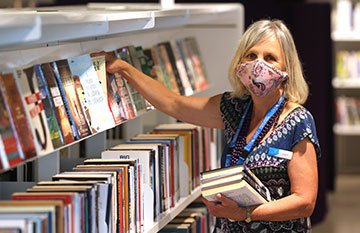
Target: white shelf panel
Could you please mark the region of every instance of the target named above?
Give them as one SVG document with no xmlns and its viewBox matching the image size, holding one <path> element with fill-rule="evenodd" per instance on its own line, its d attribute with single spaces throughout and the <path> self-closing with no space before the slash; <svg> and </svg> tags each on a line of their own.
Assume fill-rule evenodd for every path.
<svg viewBox="0 0 360 233">
<path fill-rule="evenodd" d="M 336 32 L 332 32 L 332 39 L 333 41 L 344 42 L 348 41 L 349 42 L 360 42 L 360 32 L 354 32 L 350 31 L 348 32 L 334 31 Z"/>
<path fill-rule="evenodd" d="M 339 89 L 343 88 L 350 89 L 355 89 L 360 88 L 360 77 L 358 78 L 350 78 L 346 79 L 334 78 L 332 81 L 332 86 L 335 88 Z"/>
<path fill-rule="evenodd" d="M 4 11 L 0 11 L 0 47 L 16 44 L 22 44 L 37 40 L 41 37 L 41 19 L 39 16 L 30 14 L 25 14 L 21 12 Z"/>
<path fill-rule="evenodd" d="M 162 229 L 165 226 L 173 219 L 183 210 L 191 203 L 195 200 L 201 195 L 201 191 L 200 187 L 197 187 L 189 196 L 181 198 L 174 208 L 169 209 L 169 210 L 164 213 L 161 214 L 159 218 L 160 220 L 153 225 L 150 229 L 145 229 L 145 233 L 155 233 Z"/>
<path fill-rule="evenodd" d="M 350 136 L 354 136 L 359 135 L 360 137 L 360 125 L 343 125 L 335 124 L 333 128 L 334 133 L 338 135 L 342 135 L 346 136 L 346 135 Z"/>
</svg>

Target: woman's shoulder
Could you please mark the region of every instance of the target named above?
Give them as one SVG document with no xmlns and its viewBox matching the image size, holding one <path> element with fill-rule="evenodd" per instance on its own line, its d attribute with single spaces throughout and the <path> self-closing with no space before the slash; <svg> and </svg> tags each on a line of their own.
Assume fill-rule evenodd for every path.
<svg viewBox="0 0 360 233">
<path fill-rule="evenodd" d="M 303 106 L 297 103 L 292 102 L 288 102 L 285 107 L 282 113 L 279 118 L 279 125 L 283 122 L 294 120 L 299 123 L 303 123 L 309 121 L 314 121 L 313 117 L 309 110 L 307 109 Z"/>
<path fill-rule="evenodd" d="M 289 135 L 291 135 L 292 141 L 292 147 L 298 143 L 308 137 L 315 146 L 316 151 L 318 158 L 321 156 L 319 141 L 317 135 L 315 123 L 314 119 L 312 115 L 309 110 L 307 110 L 304 106 L 297 104 L 293 103 L 289 103 L 287 107 L 284 110 L 283 114 L 285 118 L 279 125 L 279 130 L 283 129 L 283 132 L 285 128 Z"/>
</svg>

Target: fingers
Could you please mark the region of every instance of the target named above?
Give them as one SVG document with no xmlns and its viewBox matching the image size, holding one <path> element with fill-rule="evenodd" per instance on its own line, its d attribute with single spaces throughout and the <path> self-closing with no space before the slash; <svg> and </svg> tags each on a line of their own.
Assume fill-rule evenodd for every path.
<svg viewBox="0 0 360 233">
<path fill-rule="evenodd" d="M 233 219 L 237 218 L 237 213 L 241 212 L 241 209 L 236 202 L 232 200 L 221 194 L 217 194 L 216 197 L 217 201 L 216 202 L 212 201 L 208 201 L 207 199 L 203 198 L 203 202 L 207 205 L 209 212 L 214 216 L 218 217 L 233 218 Z"/>
<path fill-rule="evenodd" d="M 239 207 L 237 203 L 231 199 L 230 199 L 223 195 L 219 193 L 219 194 L 216 195 L 217 200 L 220 202 L 222 206 L 227 207 L 232 207 L 234 208 Z"/>
</svg>

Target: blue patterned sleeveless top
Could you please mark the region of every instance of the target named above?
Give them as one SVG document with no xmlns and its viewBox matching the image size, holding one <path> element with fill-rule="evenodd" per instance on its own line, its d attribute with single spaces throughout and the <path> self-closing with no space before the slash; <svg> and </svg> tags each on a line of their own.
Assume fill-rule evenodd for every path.
<svg viewBox="0 0 360 233">
<path fill-rule="evenodd" d="M 277 199 L 290 195 L 290 181 L 287 171 L 287 160 L 267 155 L 267 152 L 270 147 L 291 151 L 294 146 L 299 142 L 307 138 L 314 144 L 318 159 L 321 155 L 314 120 L 310 112 L 303 107 L 297 107 L 277 126 L 266 139 L 258 145 L 254 147 L 247 157 L 244 162 L 259 179 L 269 188 L 272 198 Z M 221 218 L 217 220 L 217 226 L 214 232 L 225 232 L 268 233 L 273 232 L 284 233 L 288 232 L 295 233 L 311 232 L 311 224 L 309 218 L 303 218 L 286 221 L 255 221 L 248 223 L 242 221 L 232 222 L 227 219 Z M 220 108 L 225 128 L 225 139 L 228 143 L 232 138 L 235 132 L 247 102 L 250 101 L 250 97 L 246 96 L 242 98 L 232 98 L 229 92 L 225 92 L 222 97 L 220 104 Z M 222 158 L 222 166 L 224 166 L 224 158 Z"/>
</svg>

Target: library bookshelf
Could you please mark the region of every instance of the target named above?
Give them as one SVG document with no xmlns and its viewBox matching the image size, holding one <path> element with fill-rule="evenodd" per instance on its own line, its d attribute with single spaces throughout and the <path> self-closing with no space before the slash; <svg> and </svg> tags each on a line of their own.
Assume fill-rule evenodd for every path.
<svg viewBox="0 0 360 233">
<path fill-rule="evenodd" d="M 93 3 L 85 6 L 81 6 L 12 10 L 2 10 L 0 17 L 0 72 L 15 70 L 33 65 L 77 56 L 88 53 L 103 51 L 111 51 L 130 44 L 140 45 L 146 48 L 164 41 L 192 36 L 197 39 L 210 85 L 207 89 L 194 95 L 200 96 L 217 94 L 231 89 L 227 79 L 227 69 L 240 37 L 244 29 L 244 10 L 241 4 L 176 4 L 170 8 L 163 9 L 157 4 L 113 4 Z M 102 131 L 32 159 L 35 166 L 34 179 L 27 183 L 23 165 L 31 160 L 17 164 L 17 181 L 9 181 L 0 177 L 0 199 L 8 199 L 14 191 L 24 191 L 33 182 L 48 180 L 55 174 L 64 171 L 63 163 L 79 163 L 85 158 L 71 157 L 64 160 L 60 157 L 60 150 L 67 150 L 69 154 L 77 154 L 81 143 L 86 145 L 86 158 L 95 158 L 100 157 L 101 152 L 107 148 L 106 131 Z M 142 133 L 153 128 L 160 123 L 172 123 L 177 120 L 153 110 L 121 124 L 124 131 L 123 140 L 127 140 L 137 134 Z M 162 214 L 159 220 L 149 229 L 144 232 L 157 232 L 169 222 L 189 204 L 201 195 L 198 187 L 187 197 L 182 197 L 175 207 Z"/>
</svg>

